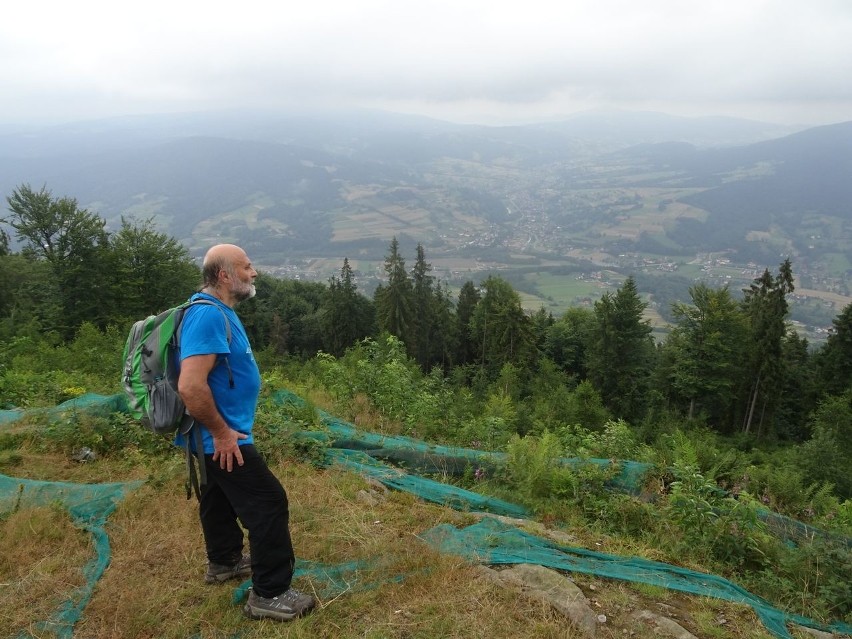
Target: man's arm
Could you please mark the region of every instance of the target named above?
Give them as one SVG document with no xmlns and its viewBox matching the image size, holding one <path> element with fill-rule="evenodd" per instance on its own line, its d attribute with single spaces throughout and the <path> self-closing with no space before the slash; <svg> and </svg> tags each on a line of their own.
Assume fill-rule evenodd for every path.
<svg viewBox="0 0 852 639">
<path fill-rule="evenodd" d="M 247 439 L 247 435 L 236 431 L 229 427 L 217 409 L 207 378 L 217 361 L 217 354 L 187 356 L 181 363 L 181 370 L 178 381 L 178 391 L 189 413 L 208 428 L 214 440 L 214 448 L 213 461 L 219 461 L 221 468 L 232 471 L 234 461 L 243 466 L 243 459 L 237 442 L 241 439 Z"/>
</svg>

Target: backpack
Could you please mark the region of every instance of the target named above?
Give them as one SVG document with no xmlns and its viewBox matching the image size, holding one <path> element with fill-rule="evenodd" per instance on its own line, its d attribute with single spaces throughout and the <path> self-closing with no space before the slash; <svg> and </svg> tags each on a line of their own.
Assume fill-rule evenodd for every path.
<svg viewBox="0 0 852 639">
<path fill-rule="evenodd" d="M 157 434 L 168 435 L 179 432 L 183 435 L 189 475 L 187 486 L 187 497 L 191 498 L 191 488 L 195 490 L 196 496 L 200 498 L 200 490 L 190 447 L 190 432 L 194 430 L 201 485 L 206 484 L 206 473 L 202 457 L 203 453 L 200 429 L 193 429 L 194 419 L 189 415 L 177 389 L 178 376 L 176 354 L 180 346 L 181 324 L 186 310 L 193 304 L 205 304 L 218 308 L 225 320 L 227 342 L 231 342 L 231 326 L 225 312 L 210 300 L 199 299 L 186 302 L 178 306 L 135 322 L 128 335 L 123 353 L 122 385 L 126 396 L 129 413 L 147 428 Z M 233 388 L 233 379 L 230 375 L 230 368 L 225 357 L 224 362 L 228 365 L 230 381 Z"/>
</svg>

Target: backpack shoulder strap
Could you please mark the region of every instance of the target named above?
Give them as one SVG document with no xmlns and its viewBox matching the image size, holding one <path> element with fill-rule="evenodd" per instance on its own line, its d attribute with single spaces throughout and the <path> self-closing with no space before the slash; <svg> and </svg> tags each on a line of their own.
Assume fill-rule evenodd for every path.
<svg viewBox="0 0 852 639">
<path fill-rule="evenodd" d="M 231 324 L 225 312 L 220 305 L 212 301 L 205 299 L 197 299 L 190 302 L 185 306 L 188 307 L 194 305 L 206 305 L 215 307 L 222 315 L 225 322 L 227 342 L 230 344 L 232 336 L 231 331 Z M 178 333 L 180 333 L 181 328 L 179 325 L 178 329 Z"/>
<path fill-rule="evenodd" d="M 207 479 L 202 436 L 199 428 L 194 428 L 196 422 L 187 411 L 181 424 L 180 431 L 184 438 L 184 446 L 188 477 L 186 483 L 186 489 L 187 499 L 191 499 L 193 492 L 199 502 L 201 498 L 201 493 L 206 486 Z M 216 307 L 222 315 L 225 322 L 227 344 L 232 342 L 231 324 L 225 312 L 218 304 L 206 299 L 197 299 L 186 304 L 184 311 L 190 306 L 197 304 L 207 305 Z M 221 360 L 225 363 L 228 370 L 229 382 L 229 388 L 234 389 L 234 381 L 230 365 L 227 356 L 223 356 Z M 194 437 L 198 469 L 197 475 L 190 442 L 190 437 Z M 179 345 L 182 326 L 182 320 L 175 335 L 177 347 Z"/>
</svg>

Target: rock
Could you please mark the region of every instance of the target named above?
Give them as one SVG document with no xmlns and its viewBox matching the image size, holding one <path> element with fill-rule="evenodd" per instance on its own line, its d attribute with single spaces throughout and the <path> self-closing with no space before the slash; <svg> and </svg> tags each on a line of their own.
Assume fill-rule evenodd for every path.
<svg viewBox="0 0 852 639">
<path fill-rule="evenodd" d="M 388 487 L 379 481 L 373 478 L 366 478 L 366 482 L 368 485 L 371 493 L 377 493 L 381 495 L 387 495 L 389 491 Z"/>
<path fill-rule="evenodd" d="M 795 625 L 795 628 L 800 631 L 820 639 L 831 639 L 836 636 L 834 634 L 803 626 L 799 625 Z"/>
<path fill-rule="evenodd" d="M 357 500 L 371 507 L 377 506 L 382 500 L 371 491 L 369 492 L 365 490 L 359 490 L 356 496 Z"/>
<path fill-rule="evenodd" d="M 474 512 L 468 513 L 480 519 L 487 517 L 515 527 L 533 532 L 538 535 L 543 535 L 547 537 L 561 545 L 570 546 L 577 544 L 577 537 L 563 531 L 551 529 L 547 528 L 544 524 L 533 520 L 516 518 L 484 512 Z"/>
<path fill-rule="evenodd" d="M 654 627 L 656 634 L 677 639 L 697 639 L 694 635 L 685 629 L 676 622 L 666 617 L 659 615 L 647 610 L 643 610 L 632 613 L 631 618 Z"/>
<path fill-rule="evenodd" d="M 95 452 L 89 448 L 84 447 L 74 451 L 71 457 L 74 460 L 83 463 L 96 460 L 97 456 Z"/>
<path fill-rule="evenodd" d="M 582 591 L 568 578 L 556 571 L 539 565 L 520 564 L 501 571 L 496 571 L 485 568 L 494 575 L 486 575 L 491 579 L 519 588 L 524 595 L 549 604 L 564 615 L 588 637 L 596 637 L 599 617 L 590 607 Z"/>
</svg>

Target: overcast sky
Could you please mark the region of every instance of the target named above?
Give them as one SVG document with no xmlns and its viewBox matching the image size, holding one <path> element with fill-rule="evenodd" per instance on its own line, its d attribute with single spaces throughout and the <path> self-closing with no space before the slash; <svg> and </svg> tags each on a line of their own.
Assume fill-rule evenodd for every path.
<svg viewBox="0 0 852 639">
<path fill-rule="evenodd" d="M 364 106 L 427 115 L 458 122 L 515 123 L 557 118 L 587 109 L 604 107 L 660 111 L 677 115 L 730 115 L 787 124 L 823 124 L 852 120 L 852 0 L 511 0 L 300 0 L 296 2 L 265 0 L 149 0 L 131 3 L 120 0 L 27 0 L 4 3 L 0 25 L 0 123 L 33 121 L 58 122 L 127 114 L 212 110 L 239 107 L 271 108 Z"/>
</svg>

